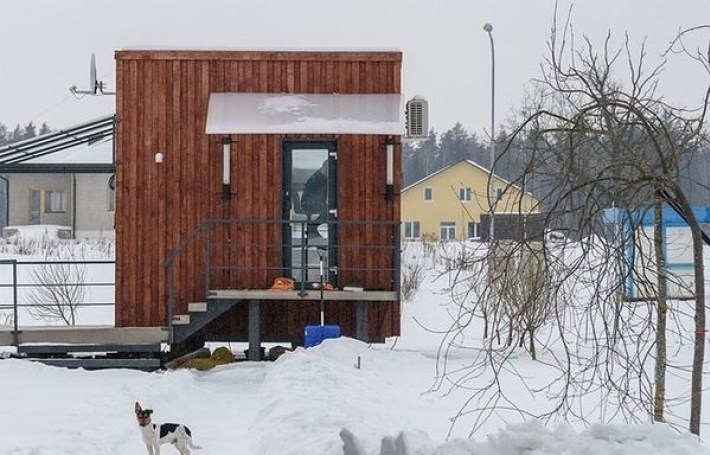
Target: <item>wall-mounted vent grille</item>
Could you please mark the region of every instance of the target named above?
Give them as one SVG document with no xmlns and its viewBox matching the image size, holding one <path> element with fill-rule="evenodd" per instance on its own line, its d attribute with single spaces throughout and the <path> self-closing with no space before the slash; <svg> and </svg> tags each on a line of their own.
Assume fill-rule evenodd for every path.
<svg viewBox="0 0 710 455">
<path fill-rule="evenodd" d="M 428 136 L 429 124 L 428 101 L 422 97 L 417 96 L 406 102 L 406 137 L 409 139 L 426 139 Z"/>
</svg>

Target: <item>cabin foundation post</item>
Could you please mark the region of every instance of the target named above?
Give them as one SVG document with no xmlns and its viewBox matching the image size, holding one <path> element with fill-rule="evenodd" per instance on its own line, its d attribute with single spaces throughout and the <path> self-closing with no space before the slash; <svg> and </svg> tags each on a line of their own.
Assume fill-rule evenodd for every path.
<svg viewBox="0 0 710 455">
<path fill-rule="evenodd" d="M 247 360 L 254 361 L 260 361 L 261 359 L 260 317 L 260 302 L 257 300 L 249 300 L 249 314 L 248 318 L 249 322 L 249 344 Z"/>
</svg>

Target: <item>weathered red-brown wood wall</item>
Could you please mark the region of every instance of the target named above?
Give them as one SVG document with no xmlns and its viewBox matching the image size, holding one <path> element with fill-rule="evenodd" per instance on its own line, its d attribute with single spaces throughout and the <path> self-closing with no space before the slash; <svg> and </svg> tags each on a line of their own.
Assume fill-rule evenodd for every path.
<svg viewBox="0 0 710 455">
<path fill-rule="evenodd" d="M 234 225 L 197 229 L 207 219 L 281 219 L 281 141 L 296 137 L 284 135 L 233 135 L 231 156 L 233 197 L 228 202 L 221 199 L 222 138 L 204 134 L 210 92 L 336 93 L 401 93 L 401 52 L 305 52 L 133 50 L 116 52 L 117 110 L 116 326 L 156 326 L 167 325 L 169 282 L 164 262 L 183 244 L 188 245 L 173 261 L 174 313 L 185 313 L 188 301 L 205 301 L 205 257 L 209 255 L 211 264 L 233 268 L 210 273 L 210 288 L 268 288 L 281 265 L 279 225 Z M 395 138 L 395 201 L 385 201 L 385 136 L 374 135 L 297 136 L 298 139 L 336 139 L 339 155 L 338 203 L 340 220 L 399 221 L 399 203 L 401 142 Z M 318 305 L 304 302 L 273 302 L 262 305 L 262 333 L 265 340 L 301 331 L 304 324 L 318 322 Z M 378 289 L 392 289 L 391 277 L 381 271 L 392 266 L 393 252 L 340 251 L 339 265 L 370 269 L 365 272 L 352 272 L 340 279 Z M 371 305 L 370 326 L 374 336 L 399 335 L 399 303 Z M 340 244 L 385 244 L 390 241 L 388 231 L 369 226 L 353 226 L 340 229 Z M 346 336 L 354 332 L 354 311 L 351 303 L 329 303 L 328 322 L 340 324 Z M 246 333 L 246 309 L 238 306 L 211 330 Z M 241 251 L 234 245 L 261 245 L 260 249 Z M 163 162 L 155 162 L 157 153 L 163 154 Z M 205 244 L 214 245 L 206 255 Z"/>
</svg>

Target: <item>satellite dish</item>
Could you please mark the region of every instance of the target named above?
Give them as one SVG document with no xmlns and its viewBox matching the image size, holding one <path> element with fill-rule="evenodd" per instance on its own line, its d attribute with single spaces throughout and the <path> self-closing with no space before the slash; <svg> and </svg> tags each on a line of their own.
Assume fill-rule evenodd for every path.
<svg viewBox="0 0 710 455">
<path fill-rule="evenodd" d="M 115 92 L 104 91 L 104 83 L 97 79 L 96 59 L 94 54 L 92 52 L 90 62 L 89 81 L 89 85 L 87 90 L 79 90 L 76 85 L 70 87 L 69 91 L 75 95 L 79 94 L 84 95 L 98 95 L 99 93 L 103 95 L 111 94 L 115 94 Z"/>
<path fill-rule="evenodd" d="M 93 52 L 91 55 L 90 65 L 89 86 L 89 90 L 95 95 L 98 87 L 98 83 L 96 73 L 96 64 L 95 55 Z"/>
</svg>

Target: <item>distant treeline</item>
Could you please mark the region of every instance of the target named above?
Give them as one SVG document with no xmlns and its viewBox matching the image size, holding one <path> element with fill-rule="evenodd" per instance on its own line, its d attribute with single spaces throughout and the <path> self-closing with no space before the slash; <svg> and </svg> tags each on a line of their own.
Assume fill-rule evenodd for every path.
<svg viewBox="0 0 710 455">
<path fill-rule="evenodd" d="M 32 122 L 30 122 L 23 127 L 18 124 L 11 131 L 7 126 L 0 122 L 0 147 L 10 143 L 28 139 L 51 132 L 51 130 L 45 122 L 39 128 Z"/>
<path fill-rule="evenodd" d="M 486 169 L 490 169 L 491 153 L 489 138 L 480 138 L 474 133 L 469 133 L 460 123 L 456 123 L 451 129 L 439 134 L 432 129 L 427 140 L 409 142 L 405 141 L 403 147 L 403 172 L 404 188 L 446 167 L 465 159 L 473 161 Z M 694 206 L 710 206 L 710 146 L 705 145 L 684 154 L 680 164 L 678 179 Z M 524 138 L 511 144 L 507 140 L 508 133 L 502 128 L 496 136 L 497 145 L 495 167 L 495 174 L 509 181 L 518 181 L 521 175 L 529 173 L 527 157 L 529 153 L 526 147 Z M 552 179 L 539 180 L 531 173 L 525 189 L 537 196 L 550 193 L 556 182 Z"/>
</svg>

